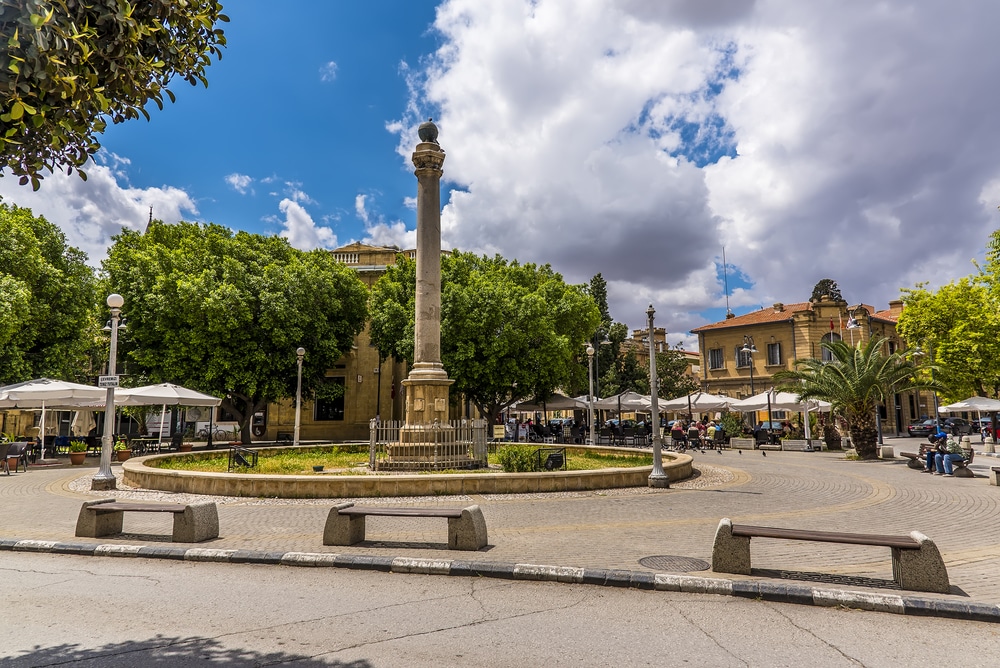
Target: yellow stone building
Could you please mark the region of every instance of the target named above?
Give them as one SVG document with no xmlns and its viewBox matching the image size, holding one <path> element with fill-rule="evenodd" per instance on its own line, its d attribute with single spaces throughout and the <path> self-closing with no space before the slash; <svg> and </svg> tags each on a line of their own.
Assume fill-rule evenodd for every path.
<svg viewBox="0 0 1000 668">
<path fill-rule="evenodd" d="M 889 353 L 905 346 L 896 333 L 896 323 L 903 307 L 902 301 L 890 301 L 888 309 L 878 310 L 869 304 L 852 305 L 823 296 L 819 300 L 790 304 L 776 303 L 771 307 L 738 316 L 731 315 L 724 320 L 693 329 L 692 333 L 698 336 L 700 355 L 698 380 L 703 391 L 743 399 L 773 387 L 773 374 L 794 367 L 798 359 L 822 359 L 828 354 L 820 345 L 823 341 L 842 340 L 852 343 L 869 340 L 870 335 L 882 337 Z M 896 395 L 882 413 L 883 434 L 904 433 L 908 422 L 933 413 L 933 399 L 930 393 L 907 392 Z M 751 344 L 757 352 L 743 352 L 744 344 Z"/>
</svg>

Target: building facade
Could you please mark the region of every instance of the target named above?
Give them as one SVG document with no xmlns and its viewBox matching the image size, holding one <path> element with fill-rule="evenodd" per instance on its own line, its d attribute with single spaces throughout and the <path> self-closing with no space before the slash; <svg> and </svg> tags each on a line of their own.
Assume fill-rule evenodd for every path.
<svg viewBox="0 0 1000 668">
<path fill-rule="evenodd" d="M 741 399 L 758 394 L 774 387 L 773 377 L 777 372 L 794 368 L 799 359 L 824 359 L 828 354 L 820 345 L 825 341 L 843 340 L 852 344 L 868 341 L 871 336 L 882 337 L 889 354 L 905 346 L 896 333 L 896 323 L 903 307 L 902 301 L 890 301 L 888 309 L 880 310 L 865 304 L 854 305 L 825 295 L 816 300 L 792 304 L 776 303 L 771 307 L 738 316 L 731 314 L 724 320 L 691 330 L 699 340 L 699 382 L 703 391 Z M 905 433 L 907 423 L 933 413 L 933 397 L 930 392 L 895 393 L 892 401 L 881 409 L 883 434 Z"/>
</svg>

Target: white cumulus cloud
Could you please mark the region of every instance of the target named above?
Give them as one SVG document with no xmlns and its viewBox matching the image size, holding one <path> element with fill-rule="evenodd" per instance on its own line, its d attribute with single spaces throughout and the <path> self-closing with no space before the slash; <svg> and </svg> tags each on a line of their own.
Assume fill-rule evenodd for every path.
<svg viewBox="0 0 1000 668">
<path fill-rule="evenodd" d="M 251 177 L 247 175 L 237 173 L 233 173 L 223 177 L 226 183 L 240 194 L 245 194 L 250 191 L 250 187 L 253 181 Z"/>
<path fill-rule="evenodd" d="M 279 203 L 279 209 L 285 217 L 284 221 L 279 221 L 283 228 L 279 235 L 289 240 L 292 246 L 301 250 L 311 250 L 317 248 L 324 248 L 331 249 L 338 246 L 337 237 L 331 228 L 316 224 L 308 212 L 297 202 L 292 199 L 286 198 Z"/>
<path fill-rule="evenodd" d="M 69 244 L 82 250 L 88 255 L 90 264 L 97 266 L 105 257 L 113 236 L 123 229 L 144 230 L 149 219 L 151 206 L 153 218 L 172 223 L 197 215 L 198 209 L 189 194 L 178 188 L 167 186 L 156 188 L 134 188 L 120 182 L 124 175 L 116 169 L 128 161 L 116 156 L 106 157 L 101 158 L 110 164 L 91 164 L 86 167 L 88 180 L 84 181 L 74 174 L 56 173 L 45 177 L 38 192 L 19 186 L 15 178 L 9 175 L 0 177 L 0 195 L 6 201 L 31 209 L 35 215 L 43 216 L 63 230 Z"/>
<path fill-rule="evenodd" d="M 1000 17 L 1000 5 L 978 3 L 975 22 L 954 5 L 897 1 L 866 3 L 730 0 L 710 4 L 693 0 L 546 0 L 448 0 L 440 5 L 435 23 L 442 45 L 418 70 L 402 68 L 414 93 L 402 118 L 386 126 L 400 135 L 399 154 L 408 160 L 417 124 L 433 114 L 447 155 L 444 171 L 451 198 L 442 215 L 443 236 L 456 247 L 551 264 L 572 282 L 583 282 L 600 271 L 609 282 L 613 317 L 639 327 L 650 299 L 674 320 L 665 324 L 671 332 L 701 324 L 696 312 L 725 303 L 716 267 L 723 245 L 729 260 L 752 284 L 738 296 L 746 304 L 807 300 L 813 284 L 826 276 L 838 281 L 848 301 L 885 305 L 901 288 L 922 280 L 938 283 L 972 271 L 967 259 L 981 254 L 986 235 L 997 225 L 995 183 L 1000 170 L 1000 136 L 994 129 L 1000 89 L 990 85 L 999 61 L 990 31 Z"/>
</svg>

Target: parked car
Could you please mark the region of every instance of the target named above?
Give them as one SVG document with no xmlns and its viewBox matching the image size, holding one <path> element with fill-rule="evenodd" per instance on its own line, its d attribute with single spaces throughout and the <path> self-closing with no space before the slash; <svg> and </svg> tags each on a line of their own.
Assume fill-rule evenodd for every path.
<svg viewBox="0 0 1000 668">
<path fill-rule="evenodd" d="M 950 417 L 939 420 L 941 429 L 947 433 L 960 436 L 974 433 L 977 427 L 963 418 L 954 418 Z M 935 420 L 931 419 L 927 419 L 911 423 L 907 428 L 908 435 L 912 437 L 926 437 L 932 433 L 936 428 Z"/>
</svg>

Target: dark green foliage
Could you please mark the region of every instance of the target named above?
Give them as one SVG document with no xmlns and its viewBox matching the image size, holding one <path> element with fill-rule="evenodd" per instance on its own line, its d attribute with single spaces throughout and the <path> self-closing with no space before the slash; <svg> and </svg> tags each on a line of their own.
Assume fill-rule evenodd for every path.
<svg viewBox="0 0 1000 668">
<path fill-rule="evenodd" d="M 365 323 L 367 291 L 355 273 L 322 250 L 307 252 L 294 249 L 282 238 L 235 232 L 221 226 L 186 223 L 167 225 L 154 221 L 144 235 L 128 230 L 117 236 L 104 265 L 110 287 L 123 295 L 130 329 L 123 342 L 123 351 L 136 371 L 146 374 L 150 382 L 174 382 L 224 398 L 222 406 L 236 416 L 242 427 L 242 441 L 250 442 L 249 424 L 251 416 L 273 400 L 294 396 L 296 377 L 296 348 L 304 346 L 303 391 L 307 393 L 333 386 L 323 381 L 326 372 L 350 347 Z"/>
<path fill-rule="evenodd" d="M 162 109 L 164 93 L 173 101 L 175 96 L 166 86 L 176 76 L 193 85 L 207 82 L 204 73 L 213 56 L 220 57 L 226 39 L 215 23 L 229 21 L 215 0 L 145 0 L 130 4 L 121 0 L 0 0 L 0 172 L 7 168 L 37 189 L 42 170 L 78 169 L 101 147 L 94 135 L 104 131 L 107 118 L 116 123 L 142 116 L 150 118 L 145 106 L 151 101 Z"/>
<path fill-rule="evenodd" d="M 496 454 L 497 462 L 503 469 L 506 473 L 529 472 L 536 470 L 537 458 L 535 454 L 537 447 L 526 445 L 505 445 L 499 447 Z"/>
<path fill-rule="evenodd" d="M 571 382 L 587 339 L 598 323 L 598 309 L 580 286 L 569 285 L 547 265 L 521 264 L 497 256 L 492 258 L 457 252 L 442 258 L 442 308 L 441 341 L 442 364 L 455 382 L 451 391 L 466 395 L 492 423 L 502 410 L 521 399 L 546 396 Z M 396 262 L 374 286 L 371 299 L 371 341 L 385 354 L 412 362 L 414 317 L 415 263 L 399 255 Z"/>
<path fill-rule="evenodd" d="M 95 312 L 95 278 L 82 252 L 66 245 L 65 236 L 57 227 L 41 217 L 34 217 L 29 209 L 0 203 L 0 385 L 44 376 L 77 380 L 90 347 L 94 345 L 96 331 Z"/>
</svg>

